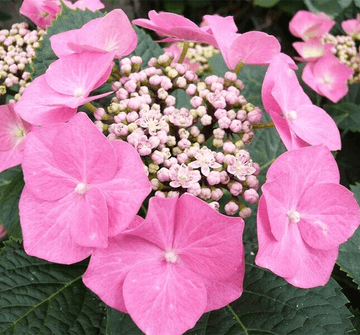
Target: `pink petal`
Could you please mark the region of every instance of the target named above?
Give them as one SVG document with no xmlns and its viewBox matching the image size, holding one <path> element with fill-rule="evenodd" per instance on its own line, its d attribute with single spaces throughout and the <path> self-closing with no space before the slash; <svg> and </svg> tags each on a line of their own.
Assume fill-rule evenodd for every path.
<svg viewBox="0 0 360 335">
<path fill-rule="evenodd" d="M 296 109 L 297 119 L 291 122 L 291 126 L 295 133 L 303 140 L 312 145 L 324 144 L 329 150 L 341 150 L 341 140 L 339 131 L 337 125 L 329 115 L 322 109 L 314 105 L 303 105 Z"/>
<path fill-rule="evenodd" d="M 71 235 L 74 241 L 79 245 L 85 247 L 106 248 L 108 244 L 108 216 L 105 198 L 101 191 L 96 187 L 92 187 L 83 195 L 78 194 L 74 199 L 73 214 L 70 225 Z"/>
<path fill-rule="evenodd" d="M 311 88 L 317 93 L 321 95 L 322 95 L 319 90 L 317 86 L 317 80 L 314 75 L 313 72 L 313 68 L 315 63 L 311 62 L 310 62 L 305 65 L 305 66 L 302 73 L 302 80 Z"/>
<path fill-rule="evenodd" d="M 120 9 L 115 9 L 99 20 L 95 30 L 90 26 L 84 25 L 79 32 L 80 38 L 79 38 L 81 46 L 94 46 L 105 51 L 115 51 L 115 58 L 119 58 L 130 53 L 136 48 L 137 42 L 137 35 L 130 22 L 126 14 Z"/>
<path fill-rule="evenodd" d="M 307 143 L 297 136 L 294 132 L 290 127 L 288 121 L 278 114 L 279 113 L 274 112 L 270 112 L 270 115 L 274 123 L 276 130 L 279 134 L 279 135 L 287 150 L 292 150 L 303 147 L 307 147 L 308 145 Z"/>
<path fill-rule="evenodd" d="M 171 198 L 150 197 L 146 219 L 142 224 L 125 232 L 128 234 L 134 235 L 145 239 L 156 245 L 163 250 L 172 249 L 174 236 L 174 232 L 175 216 L 178 199 L 177 197 Z"/>
<path fill-rule="evenodd" d="M 148 14 L 150 20 L 157 26 L 166 29 L 170 29 L 170 28 L 182 26 L 187 27 L 199 28 L 195 23 L 181 15 L 176 14 L 167 12 L 161 12 L 157 13 L 155 10 L 151 10 Z"/>
<path fill-rule="evenodd" d="M 57 135 L 54 140 L 56 144 L 53 148 L 53 153 L 54 159 L 60 169 L 76 179 L 80 182 L 87 184 L 102 183 L 112 179 L 115 174 L 117 167 L 116 159 L 113 147 L 109 141 L 97 128 L 91 121 L 85 113 L 77 113 L 61 130 Z"/>
<path fill-rule="evenodd" d="M 6 151 L 0 151 L 0 172 L 1 172 L 9 168 L 13 167 L 22 163 L 22 161 L 23 155 L 18 146 L 13 147 L 13 148 Z"/>
<path fill-rule="evenodd" d="M 146 261 L 159 261 L 163 251 L 153 244 L 148 242 L 144 239 L 133 236 L 124 236 L 120 234 L 109 240 L 109 246 L 105 249 L 97 248 L 93 251 L 88 268 L 83 276 L 83 281 L 86 286 L 94 292 L 108 305 L 124 312 L 127 312 L 123 296 L 123 285 L 125 277 L 133 267 Z"/>
<path fill-rule="evenodd" d="M 185 40 L 192 41 L 200 43 L 204 43 L 212 45 L 216 47 L 217 47 L 217 43 L 214 37 L 208 33 L 199 29 L 199 27 L 175 27 L 170 29 L 169 33 L 171 36 L 175 36 L 181 40 Z"/>
<path fill-rule="evenodd" d="M 204 18 L 209 25 L 224 59 L 226 64 L 230 69 L 230 64 L 228 59 L 230 47 L 235 39 L 238 37 L 237 31 L 237 27 L 234 21 L 233 16 L 223 17 L 216 15 L 205 15 Z"/>
<path fill-rule="evenodd" d="M 285 278 L 291 278 L 297 273 L 300 260 L 300 256 L 295 248 L 297 246 L 301 244 L 301 237 L 299 232 L 297 226 L 293 225 L 294 226 L 285 225 L 282 237 L 279 241 L 273 236 L 269 218 L 267 203 L 264 196 L 261 196 L 260 198 L 257 216 L 257 230 L 259 247 L 255 262 L 258 266 L 266 268 L 278 275 Z"/>
<path fill-rule="evenodd" d="M 47 84 L 54 90 L 60 93 L 76 98 L 88 96 L 90 92 L 100 86 L 98 82 L 112 65 L 113 57 L 113 53 L 100 53 L 84 52 L 80 54 L 72 54 L 59 59 L 51 64 L 45 74 Z"/>
<path fill-rule="evenodd" d="M 184 194 L 179 199 L 177 205 L 175 218 L 176 222 L 175 227 L 175 235 L 173 245 L 173 250 L 178 250 L 180 258 L 188 268 L 195 272 L 203 277 L 214 279 L 224 279 L 235 273 L 242 262 L 242 233 L 244 226 L 243 219 L 230 217 L 221 214 L 210 207 L 207 203 L 200 199 L 189 194 Z"/>
<path fill-rule="evenodd" d="M 46 201 L 38 199 L 34 194 L 30 192 L 26 185 L 20 199 L 19 205 L 20 221 L 22 229 L 25 250 L 27 254 L 44 259 L 48 261 L 64 264 L 71 264 L 82 260 L 88 257 L 91 253 L 91 248 L 79 246 L 73 239 L 70 232 L 70 225 L 73 219 L 73 215 L 75 198 L 75 193 L 72 193 L 65 197 L 57 201 Z"/>
<path fill-rule="evenodd" d="M 245 261 L 243 263 L 235 274 L 228 278 L 222 281 L 218 280 L 212 280 L 205 278 L 203 278 L 204 283 L 207 290 L 207 305 L 204 312 L 206 312 L 224 307 L 228 304 L 234 301 L 240 297 L 243 291 L 243 282 L 245 270 Z"/>
<path fill-rule="evenodd" d="M 290 171 L 297 175 L 303 186 L 302 187 L 301 194 L 316 183 L 340 183 L 339 171 L 336 162 L 331 153 L 326 147 L 322 145 L 303 148 L 286 152 L 279 156 L 271 165 L 267 173 L 267 181 L 272 181 L 276 179 L 284 173 Z"/>
<path fill-rule="evenodd" d="M 228 61 L 231 69 L 235 69 L 236 65 L 242 62 L 246 64 L 267 65 L 275 55 L 279 54 L 281 49 L 280 44 L 275 37 L 262 32 L 256 31 L 251 31 L 240 35 L 233 41 L 230 47 L 228 54 Z"/>
<path fill-rule="evenodd" d="M 354 232 L 360 224 L 360 211 L 357 202 L 350 191 L 344 187 L 340 185 L 332 183 L 324 183 L 322 184 L 317 184 L 307 190 L 302 197 L 298 209 L 300 216 L 299 228 L 303 238 L 311 247 L 316 249 L 327 250 L 335 248 L 352 236 Z"/>
<path fill-rule="evenodd" d="M 286 172 L 273 181 L 267 181 L 262 187 L 263 194 L 266 200 L 267 206 L 267 212 L 269 216 L 270 225 L 272 234 L 277 241 L 281 241 L 283 238 L 289 224 L 287 217 L 289 210 L 296 210 L 299 202 L 299 188 L 301 188 L 301 181 L 299 182 L 296 175 L 290 172 Z"/>
<path fill-rule="evenodd" d="M 62 58 L 71 54 L 75 52 L 73 50 L 69 48 L 69 43 L 74 43 L 75 45 L 79 44 L 79 32 L 78 34 L 79 29 L 72 29 L 74 30 L 69 30 L 65 32 L 59 33 L 51 36 L 50 39 L 51 46 L 54 52 L 57 56 L 57 57 Z M 93 22 L 96 23 L 94 21 L 98 22 L 99 18 L 91 21 L 89 22 Z"/>
<path fill-rule="evenodd" d="M 145 172 L 143 163 L 136 149 L 125 141 L 116 141 L 112 142 L 117 160 L 117 170 L 114 176 L 111 180 L 97 186 L 102 190 L 105 196 L 107 204 L 109 216 L 109 236 L 114 236 L 118 234 L 128 227 L 129 223 L 131 222 L 141 206 L 143 202 L 151 190 L 151 185 Z"/>
<path fill-rule="evenodd" d="M 279 242 L 274 239 L 270 231 L 269 219 L 266 208 L 265 198 L 260 197 L 257 222 L 259 249 L 255 261 L 256 265 L 269 269 L 293 285 L 302 288 L 310 288 L 326 284 L 329 280 L 334 265 L 338 254 L 338 248 L 324 251 L 311 248 L 307 244 L 302 241 L 299 230 L 296 224 L 289 225 L 288 230 L 284 235 L 283 241 Z"/>
<path fill-rule="evenodd" d="M 59 123 L 67 121 L 76 114 L 76 108 L 71 108 L 63 104 L 69 100 L 69 96 L 61 94 L 53 90 L 47 83 L 44 75 L 38 77 L 27 87 L 22 96 L 15 106 L 15 110 L 20 116 L 22 118 L 28 122 L 35 125 L 42 125 L 55 123 Z"/>
<path fill-rule="evenodd" d="M 61 124 L 38 128 L 28 135 L 27 142 L 25 148 L 22 168 L 23 168 L 25 182 L 29 190 L 38 198 L 43 200 L 52 201 L 62 198 L 72 192 L 75 188 L 77 184 L 77 181 L 59 168 L 53 157 L 53 141 L 57 134 L 62 128 L 62 124 Z"/>
<path fill-rule="evenodd" d="M 126 307 L 130 315 L 139 328 L 147 334 L 165 335 L 174 334 L 172 335 L 182 334 L 187 330 L 194 327 L 199 318 L 204 312 L 206 305 L 206 289 L 203 282 L 199 276 L 187 269 L 173 264 L 169 265 L 164 262 L 147 262 L 138 265 L 131 270 L 125 278 L 123 290 L 124 298 Z"/>
</svg>

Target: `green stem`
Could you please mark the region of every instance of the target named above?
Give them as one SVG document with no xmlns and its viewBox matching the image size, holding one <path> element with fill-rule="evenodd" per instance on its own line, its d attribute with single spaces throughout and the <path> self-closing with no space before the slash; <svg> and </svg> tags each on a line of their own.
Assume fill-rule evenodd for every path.
<svg viewBox="0 0 360 335">
<path fill-rule="evenodd" d="M 188 41 L 184 41 L 184 43 L 181 55 L 178 61 L 179 64 L 180 62 L 180 65 L 183 61 L 185 57 L 189 47 L 189 43 Z"/>
<path fill-rule="evenodd" d="M 269 122 L 257 124 L 254 124 L 253 127 L 253 129 L 261 129 L 274 127 L 274 125 L 273 121 L 271 121 Z"/>
<path fill-rule="evenodd" d="M 244 64 L 245 63 L 241 62 L 239 63 L 238 63 L 234 71 L 236 75 L 238 75 L 241 69 L 244 65 Z"/>
<path fill-rule="evenodd" d="M 96 107 L 89 102 L 88 102 L 84 104 L 84 107 L 88 109 L 91 113 L 94 113 L 96 109 Z"/>
<path fill-rule="evenodd" d="M 230 311 L 233 315 L 235 319 L 240 325 L 243 329 L 246 335 L 248 335 L 248 333 L 247 329 L 243 323 L 241 321 L 238 316 L 234 311 L 230 305 L 228 303 L 227 307 L 228 307 Z"/>
</svg>

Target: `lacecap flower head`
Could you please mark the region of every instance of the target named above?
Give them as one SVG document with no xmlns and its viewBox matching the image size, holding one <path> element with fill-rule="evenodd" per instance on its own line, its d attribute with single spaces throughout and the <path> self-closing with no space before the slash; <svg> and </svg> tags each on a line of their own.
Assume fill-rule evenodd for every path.
<svg viewBox="0 0 360 335">
<path fill-rule="evenodd" d="M 181 334 L 193 327 L 203 313 L 220 308 L 241 296 L 244 271 L 244 256 L 242 238 L 244 223 L 242 219 L 224 216 L 213 209 L 205 202 L 189 194 L 185 194 L 178 198 L 162 198 L 154 197 L 150 199 L 148 212 L 145 220 L 137 216 L 130 225 L 128 230 L 110 239 L 108 248 L 94 250 L 89 266 L 83 277 L 84 283 L 106 303 L 112 307 L 128 313 L 141 330 L 148 335 L 172 335 Z"/>
<path fill-rule="evenodd" d="M 321 145 L 289 151 L 278 157 L 268 170 L 266 183 L 262 187 L 263 194 L 260 199 L 257 217 L 257 222 L 259 249 L 255 261 L 257 265 L 268 269 L 280 276 L 293 285 L 302 288 L 309 288 L 324 285 L 328 282 L 338 254 L 339 245 L 345 242 L 350 238 L 358 227 L 360 222 L 360 211 L 357 202 L 350 191 L 339 184 L 339 172 L 335 161 L 331 153 L 326 147 Z"/>
<path fill-rule="evenodd" d="M 97 128 L 85 113 L 79 113 L 66 124 L 59 124 L 38 128 L 29 134 L 24 151 L 23 167 L 25 186 L 19 203 L 20 219 L 23 235 L 25 251 L 30 255 L 45 259 L 49 261 L 67 264 L 77 262 L 89 256 L 94 248 L 107 248 L 108 238 L 116 235 L 125 230 L 138 211 L 143 201 L 151 189 L 143 164 L 136 150 L 128 143 L 121 141 L 110 142 Z"/>
</svg>

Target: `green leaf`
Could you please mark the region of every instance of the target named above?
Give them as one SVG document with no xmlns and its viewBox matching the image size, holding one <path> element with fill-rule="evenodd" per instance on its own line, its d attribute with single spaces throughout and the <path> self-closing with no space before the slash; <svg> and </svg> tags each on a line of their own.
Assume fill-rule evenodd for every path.
<svg viewBox="0 0 360 335">
<path fill-rule="evenodd" d="M 129 314 L 123 313 L 117 310 L 111 308 L 107 306 L 107 318 L 106 335 L 139 335 L 143 334 L 132 320 Z"/>
<path fill-rule="evenodd" d="M 186 0 L 186 3 L 191 6 L 197 8 L 201 8 L 209 5 L 210 0 Z"/>
<path fill-rule="evenodd" d="M 9 13 L 1 11 L 0 12 L 0 21 L 6 21 L 11 19 L 12 17 Z"/>
<path fill-rule="evenodd" d="M 105 324 L 104 319 L 106 312 L 102 303 L 83 285 L 81 277 L 87 266 L 86 261 L 72 265 L 65 265 L 53 264 L 27 255 L 18 243 L 6 243 L 0 255 L 1 259 L 0 266 L 0 335 L 10 334 L 43 335 L 51 334 L 58 335 L 66 334 L 73 335 L 104 334 Z"/>
<path fill-rule="evenodd" d="M 345 9 L 351 5 L 352 0 L 335 0 L 337 1 L 331 0 L 304 0 L 305 3 L 309 10 L 315 13 L 319 12 L 323 12 L 327 14 L 332 17 L 335 17 Z"/>
<path fill-rule="evenodd" d="M 22 242 L 22 235 L 20 225 L 18 205 L 20 197 L 24 184 L 23 175 L 21 169 L 17 168 L 13 168 L 15 169 L 7 170 L 0 174 L 0 199 L 1 203 L 0 212 L 0 223 L 3 224 L 8 233 L 8 236 L 12 237 L 17 241 Z"/>
<path fill-rule="evenodd" d="M 254 4 L 260 7 L 269 8 L 270 8 L 276 5 L 280 0 L 254 0 Z"/>
<path fill-rule="evenodd" d="M 360 0 L 354 0 L 355 5 L 359 8 L 360 8 Z"/>
<path fill-rule="evenodd" d="M 360 107 L 352 103 L 346 102 L 342 102 L 344 103 L 333 104 L 325 106 L 326 111 L 331 115 L 338 126 L 340 128 L 347 131 L 360 132 Z"/>
<path fill-rule="evenodd" d="M 340 246 L 339 255 L 337 260 L 337 264 L 351 277 L 352 277 L 355 283 L 360 287 L 360 227 L 355 232 L 353 236 L 345 243 Z M 354 186 L 351 186 L 351 190 L 354 194 L 357 201 L 360 205 L 360 185 L 359 183 Z"/>
<path fill-rule="evenodd" d="M 39 47 L 36 51 L 31 67 L 31 78 L 34 79 L 39 76 L 45 73 L 50 64 L 57 59 L 51 47 L 50 41 L 50 37 L 53 35 L 70 30 L 75 29 L 81 28 L 84 24 L 96 18 L 101 17 L 104 15 L 102 12 L 97 11 L 93 12 L 87 9 L 83 11 L 79 9 L 73 10 L 66 6 L 62 5 L 61 13 L 57 15 L 56 20 L 53 20 L 51 25 L 47 29 L 47 33 L 44 38 L 40 43 Z"/>
<path fill-rule="evenodd" d="M 137 34 L 138 38 L 138 44 L 135 50 L 128 56 L 129 58 L 133 56 L 140 56 L 143 60 L 141 68 L 146 68 L 147 66 L 148 61 L 153 57 L 158 57 L 164 53 L 163 49 L 159 46 L 159 44 L 154 42 L 150 36 L 142 29 L 135 26 L 133 26 Z"/>
</svg>

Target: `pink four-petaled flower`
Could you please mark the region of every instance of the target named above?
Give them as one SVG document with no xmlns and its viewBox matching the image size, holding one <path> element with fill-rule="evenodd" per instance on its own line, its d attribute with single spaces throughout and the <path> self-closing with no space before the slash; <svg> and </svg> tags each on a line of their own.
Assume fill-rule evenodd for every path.
<svg viewBox="0 0 360 335">
<path fill-rule="evenodd" d="M 89 266 L 83 277 L 85 285 L 98 294 L 103 301 L 112 307 L 128 313 L 143 332 L 149 335 L 171 335 L 181 334 L 193 326 L 204 312 L 222 307 L 241 296 L 244 271 L 244 256 L 242 243 L 243 219 L 224 216 L 211 208 L 207 203 L 189 194 L 185 194 L 180 197 L 163 199 L 154 197 L 150 199 L 148 212 L 145 220 L 137 216 L 130 225 L 128 230 L 109 240 L 109 248 L 94 250 Z"/>
<path fill-rule="evenodd" d="M 58 124 L 34 129 L 28 136 L 24 151 L 23 166 L 25 185 L 19 204 L 20 218 L 23 234 L 25 251 L 30 255 L 45 259 L 49 261 L 67 264 L 77 262 L 89 256 L 94 248 L 107 248 L 108 238 L 116 235 L 127 228 L 151 189 L 149 181 L 145 173 L 143 164 L 136 150 L 128 143 L 121 141 L 110 142 L 96 127 L 84 113 L 78 113 L 66 124 Z"/>
<path fill-rule="evenodd" d="M 320 146 L 308 147 L 287 152 L 278 157 L 268 170 L 266 183 L 262 187 L 263 194 L 259 202 L 257 221 L 259 248 L 255 261 L 257 265 L 269 269 L 295 286 L 303 288 L 309 288 L 326 284 L 329 279 L 338 254 L 339 245 L 351 237 L 360 222 L 360 214 L 359 207 L 351 192 L 339 184 L 339 172 L 335 161 L 330 151 L 321 144 Z"/>
</svg>

